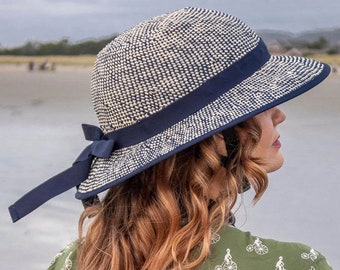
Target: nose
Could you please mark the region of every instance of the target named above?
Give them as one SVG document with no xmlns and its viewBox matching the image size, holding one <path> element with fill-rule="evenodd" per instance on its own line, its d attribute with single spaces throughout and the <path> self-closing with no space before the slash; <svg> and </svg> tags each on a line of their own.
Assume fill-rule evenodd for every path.
<svg viewBox="0 0 340 270">
<path fill-rule="evenodd" d="M 277 125 L 285 121 L 286 117 L 286 115 L 282 110 L 277 107 L 274 107 L 273 110 L 274 110 L 273 115 L 273 123 L 274 121 L 275 125 Z"/>
</svg>

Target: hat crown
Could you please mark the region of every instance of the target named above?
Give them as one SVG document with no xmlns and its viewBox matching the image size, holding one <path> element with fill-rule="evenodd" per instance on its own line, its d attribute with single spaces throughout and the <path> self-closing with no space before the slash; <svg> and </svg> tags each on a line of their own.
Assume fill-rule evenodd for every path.
<svg viewBox="0 0 340 270">
<path fill-rule="evenodd" d="M 235 17 L 220 12 L 195 8 L 185 8 L 175 12 L 156 17 L 142 23 L 118 36 L 98 54 L 92 77 L 91 91 L 93 104 L 102 129 L 106 133 L 130 126 L 160 111 L 196 89 L 210 78 L 224 70 L 244 56 L 258 44 L 259 38 L 248 26 Z"/>
</svg>

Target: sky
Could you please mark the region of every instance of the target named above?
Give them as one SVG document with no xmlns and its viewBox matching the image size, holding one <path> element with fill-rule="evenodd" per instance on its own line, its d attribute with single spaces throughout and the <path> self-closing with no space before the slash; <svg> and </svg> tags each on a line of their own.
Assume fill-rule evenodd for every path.
<svg viewBox="0 0 340 270">
<path fill-rule="evenodd" d="M 22 45 L 28 41 L 56 41 L 66 37 L 72 42 L 95 38 L 107 37 L 125 30 L 144 20 L 154 16 L 188 6 L 196 6 L 224 11 L 233 15 L 244 21 L 256 30 L 270 29 L 274 30 L 289 31 L 294 33 L 311 30 L 340 27 L 340 0 L 334 0 L 231 0 L 98 0 L 0 0 L 0 47 L 10 47 Z"/>
</svg>

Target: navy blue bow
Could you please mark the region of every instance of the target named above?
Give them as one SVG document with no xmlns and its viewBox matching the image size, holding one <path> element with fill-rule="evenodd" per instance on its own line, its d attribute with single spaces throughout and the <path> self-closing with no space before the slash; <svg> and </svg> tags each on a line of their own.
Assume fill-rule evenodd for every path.
<svg viewBox="0 0 340 270">
<path fill-rule="evenodd" d="M 75 163 L 81 161 L 82 161 L 90 157 L 90 156 L 102 158 L 109 158 L 113 150 L 114 144 L 114 139 L 110 138 L 106 138 L 101 129 L 95 126 L 91 125 L 83 124 L 82 126 L 86 140 L 93 141 L 93 143 L 84 149 L 84 151 L 80 154 Z"/>
<path fill-rule="evenodd" d="M 110 138 L 106 135 L 104 135 L 100 128 L 96 127 L 97 126 L 83 124 L 82 126 L 86 140 L 92 141 L 92 144 L 86 147 L 73 164 L 73 166 L 68 169 L 49 179 L 37 187 L 26 194 L 12 205 L 8 208 L 13 221 L 14 222 L 25 216 L 52 198 L 66 191 L 71 188 L 79 186 L 83 181 L 87 179 L 92 163 L 93 157 L 104 158 L 109 158 L 114 149 L 115 143 L 114 139 Z"/>
</svg>

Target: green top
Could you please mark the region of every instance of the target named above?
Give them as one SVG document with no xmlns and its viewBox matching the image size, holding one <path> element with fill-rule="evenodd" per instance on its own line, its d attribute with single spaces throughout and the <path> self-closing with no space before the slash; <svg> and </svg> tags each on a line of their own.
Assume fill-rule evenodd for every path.
<svg viewBox="0 0 340 270">
<path fill-rule="evenodd" d="M 225 226 L 213 237 L 210 256 L 196 269 L 199 270 L 283 270 L 330 270 L 332 269 L 327 262 L 324 256 L 317 251 L 303 244 L 295 243 L 281 242 L 269 239 L 265 239 L 253 236 L 248 232 L 244 232 L 230 226 Z M 56 256 L 48 270 L 76 270 L 76 243 L 73 243 L 68 246 Z"/>
<path fill-rule="evenodd" d="M 253 236 L 248 232 L 244 232 L 230 226 L 224 226 L 215 236 L 212 241 L 211 254 L 197 270 L 206 270 L 210 269 L 217 270 L 251 270 L 328 270 L 332 269 L 327 262 L 324 256 L 317 251 L 303 244 L 295 243 L 281 242 L 269 239 L 265 239 Z"/>
<path fill-rule="evenodd" d="M 77 254 L 76 253 L 77 246 L 77 242 L 73 242 L 67 246 L 61 251 L 56 255 L 48 269 L 49 270 L 77 270 L 76 263 Z"/>
</svg>

